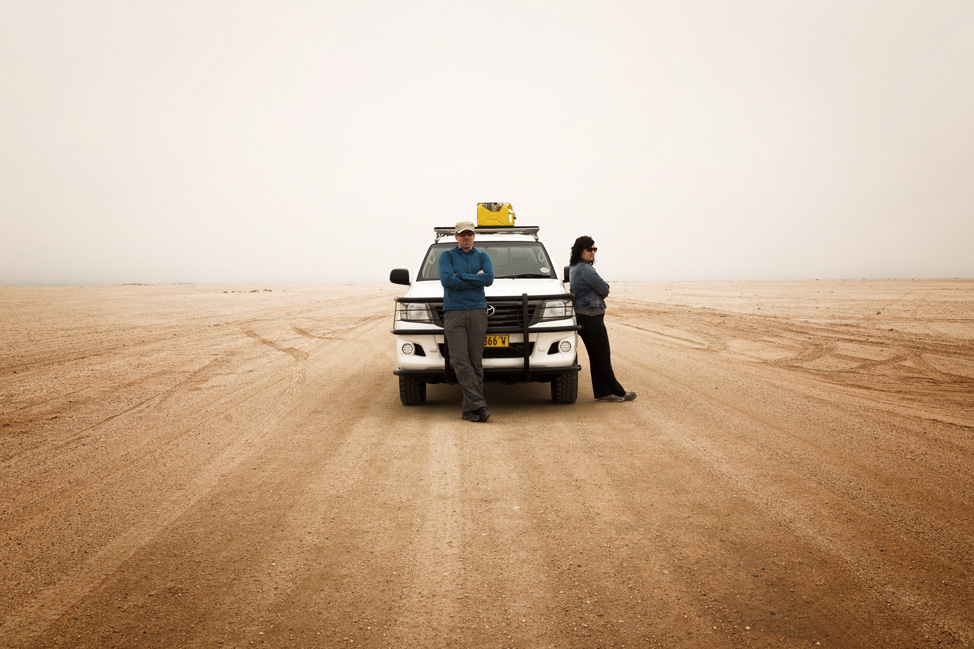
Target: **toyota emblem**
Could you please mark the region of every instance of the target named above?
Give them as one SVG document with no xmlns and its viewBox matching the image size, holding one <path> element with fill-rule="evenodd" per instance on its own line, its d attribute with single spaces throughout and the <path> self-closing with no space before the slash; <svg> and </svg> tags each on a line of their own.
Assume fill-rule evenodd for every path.
<svg viewBox="0 0 974 649">
<path fill-rule="evenodd" d="M 491 317 L 495 312 L 495 307 L 492 305 L 488 305 L 486 311 L 488 317 Z"/>
</svg>

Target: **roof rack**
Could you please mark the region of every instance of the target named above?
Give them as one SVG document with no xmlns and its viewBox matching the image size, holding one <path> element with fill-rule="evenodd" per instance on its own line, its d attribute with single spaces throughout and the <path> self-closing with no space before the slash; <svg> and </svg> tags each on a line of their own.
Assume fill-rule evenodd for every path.
<svg viewBox="0 0 974 649">
<path fill-rule="evenodd" d="M 477 226 L 474 233 L 481 234 L 508 234 L 531 235 L 537 241 L 539 238 L 538 233 L 541 226 L 501 226 L 491 227 Z M 434 227 L 434 231 L 436 235 L 436 241 L 446 236 L 455 234 L 455 228 L 444 226 L 442 227 Z"/>
</svg>

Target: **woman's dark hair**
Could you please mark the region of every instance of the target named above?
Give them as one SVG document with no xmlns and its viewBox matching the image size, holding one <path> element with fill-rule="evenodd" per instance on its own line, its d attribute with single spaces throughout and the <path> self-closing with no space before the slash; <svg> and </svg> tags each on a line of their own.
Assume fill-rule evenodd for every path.
<svg viewBox="0 0 974 649">
<path fill-rule="evenodd" d="M 581 254 L 583 250 L 594 245 L 594 239 L 587 235 L 584 235 L 577 238 L 572 246 L 569 266 L 573 266 L 581 260 Z"/>
</svg>

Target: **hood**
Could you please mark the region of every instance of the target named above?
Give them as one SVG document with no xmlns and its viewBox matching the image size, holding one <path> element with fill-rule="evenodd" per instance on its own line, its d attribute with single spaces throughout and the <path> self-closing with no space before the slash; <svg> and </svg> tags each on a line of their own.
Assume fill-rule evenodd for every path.
<svg viewBox="0 0 974 649">
<path fill-rule="evenodd" d="M 519 296 L 524 293 L 530 295 L 548 295 L 566 293 L 570 292 L 567 285 L 559 279 L 549 278 L 523 278 L 519 279 L 496 279 L 492 285 L 485 288 L 486 297 L 499 296 Z M 441 298 L 443 294 L 443 286 L 437 281 L 422 281 L 411 284 L 404 297 L 435 298 Z"/>
</svg>

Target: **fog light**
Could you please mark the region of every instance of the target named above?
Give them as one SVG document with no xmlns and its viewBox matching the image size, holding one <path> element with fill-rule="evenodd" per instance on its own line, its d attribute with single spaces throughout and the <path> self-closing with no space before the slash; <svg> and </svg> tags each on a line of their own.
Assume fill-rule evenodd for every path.
<svg viewBox="0 0 974 649">
<path fill-rule="evenodd" d="M 566 353 L 572 350 L 572 346 L 571 342 L 566 340 L 567 341 L 562 341 L 560 344 L 560 348 L 563 353 Z"/>
<path fill-rule="evenodd" d="M 405 355 L 412 355 L 414 350 L 413 345 L 407 342 L 402 345 L 401 350 Z"/>
</svg>

